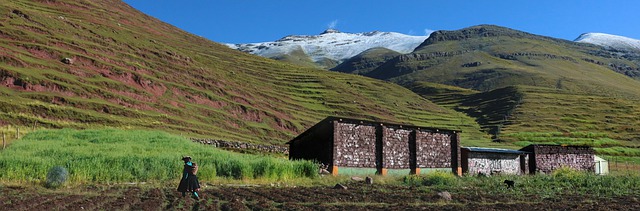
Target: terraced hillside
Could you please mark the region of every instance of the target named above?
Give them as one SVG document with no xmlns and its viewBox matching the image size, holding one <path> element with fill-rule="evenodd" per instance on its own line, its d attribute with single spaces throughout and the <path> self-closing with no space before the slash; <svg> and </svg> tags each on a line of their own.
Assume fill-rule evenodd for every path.
<svg viewBox="0 0 640 211">
<path fill-rule="evenodd" d="M 513 86 L 497 89 L 487 92 L 482 92 L 434 83 L 421 82 L 414 84 L 410 88 L 436 103 L 462 112 L 476 119 L 486 133 L 491 134 L 493 140 L 497 144 L 516 149 L 535 143 L 554 144 L 567 144 L 588 145 L 594 147 L 599 154 L 622 156 L 640 157 L 640 131 L 638 127 L 640 123 L 640 108 L 634 100 L 603 96 L 578 94 L 554 89 L 528 86 Z"/>
<path fill-rule="evenodd" d="M 442 106 L 455 109 L 475 118 L 485 132 L 489 133 L 496 142 L 513 144 L 514 148 L 533 143 L 585 144 L 598 147 L 601 153 L 637 156 L 640 151 L 638 107 L 636 102 L 640 99 L 640 83 L 638 75 L 640 61 L 633 54 L 599 47 L 530 34 L 501 27 L 483 25 L 455 31 L 438 31 L 412 53 L 395 57 L 365 75 L 392 81 L 404 86 Z"/>
<path fill-rule="evenodd" d="M 301 67 L 245 54 L 183 31 L 144 14 L 117 0 L 82 1 L 68 0 L 45 1 L 17 0 L 0 2 L 0 101 L 0 125 L 25 125 L 52 128 L 70 127 L 75 128 L 113 127 L 124 128 L 153 128 L 191 136 L 204 136 L 235 141 L 257 142 L 281 144 L 328 115 L 464 130 L 464 141 L 486 141 L 474 120 L 458 112 L 440 107 L 399 86 L 389 83 L 357 76 Z"/>
<path fill-rule="evenodd" d="M 511 113 L 501 131 L 500 138 L 520 146 L 537 143 L 577 144 L 594 146 L 600 154 L 635 156 L 640 157 L 640 113 L 640 108 L 637 101 L 604 96 L 586 95 L 581 95 L 550 89 L 535 87 L 519 87 L 518 91 L 522 94 L 522 101 Z"/>
</svg>

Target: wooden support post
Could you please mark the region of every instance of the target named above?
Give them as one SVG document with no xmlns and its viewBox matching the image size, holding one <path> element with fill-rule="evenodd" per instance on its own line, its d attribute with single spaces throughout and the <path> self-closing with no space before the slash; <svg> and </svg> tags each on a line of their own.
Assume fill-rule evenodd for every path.
<svg viewBox="0 0 640 211">
<path fill-rule="evenodd" d="M 413 170 L 412 168 L 410 173 L 416 175 L 420 175 L 420 170 L 422 169 L 418 168 L 414 168 Z"/>
<path fill-rule="evenodd" d="M 332 166 L 331 174 L 334 176 L 337 176 L 338 174 L 338 167 L 336 166 Z"/>
<path fill-rule="evenodd" d="M 19 126 L 17 126 L 16 129 L 16 139 L 19 139 L 20 138 L 19 131 Z"/>
<path fill-rule="evenodd" d="M 2 135 L 2 141 L 3 145 L 2 149 L 4 150 L 6 147 L 5 133 L 3 130 Z"/>
<path fill-rule="evenodd" d="M 385 168 L 380 168 L 378 172 L 376 173 L 383 176 L 386 176 L 388 172 L 389 171 Z"/>
</svg>

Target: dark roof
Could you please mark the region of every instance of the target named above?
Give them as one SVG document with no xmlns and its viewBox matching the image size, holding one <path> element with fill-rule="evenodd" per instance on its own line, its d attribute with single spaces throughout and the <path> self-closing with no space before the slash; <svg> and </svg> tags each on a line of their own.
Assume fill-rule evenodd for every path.
<svg viewBox="0 0 640 211">
<path fill-rule="evenodd" d="M 495 153 L 514 154 L 524 154 L 528 152 L 523 151 L 506 149 L 490 148 L 472 147 L 463 147 L 463 149 L 466 149 L 472 152 L 484 152 Z"/>
<path fill-rule="evenodd" d="M 324 123 L 334 121 L 362 124 L 373 125 L 373 124 L 380 125 L 384 125 L 390 127 L 403 128 L 420 130 L 425 131 L 431 131 L 447 133 L 461 133 L 461 130 L 456 130 L 437 128 L 429 127 L 425 127 L 410 125 L 405 125 L 393 123 L 382 122 L 378 122 L 366 120 L 357 119 L 342 117 L 329 116 L 317 123 L 313 126 L 286 143 L 287 144 L 291 144 L 295 140 L 306 135 L 313 130 L 318 126 Z"/>
<path fill-rule="evenodd" d="M 394 127 L 423 130 L 434 131 L 440 132 L 439 131 L 456 133 L 460 133 L 462 131 L 458 130 L 446 129 L 440 128 L 428 127 L 411 125 L 385 122 L 375 121 L 371 121 L 365 120 L 340 117 L 329 116 L 323 120 L 344 122 L 362 124 L 379 124 L 384 125 L 390 127 Z"/>
<path fill-rule="evenodd" d="M 559 149 L 571 149 L 576 150 L 589 151 L 589 153 L 594 153 L 593 148 L 589 146 L 583 145 L 571 145 L 545 144 L 532 144 L 527 146 L 520 149 L 521 151 L 534 152 L 534 149 L 548 149 L 552 148 Z"/>
</svg>

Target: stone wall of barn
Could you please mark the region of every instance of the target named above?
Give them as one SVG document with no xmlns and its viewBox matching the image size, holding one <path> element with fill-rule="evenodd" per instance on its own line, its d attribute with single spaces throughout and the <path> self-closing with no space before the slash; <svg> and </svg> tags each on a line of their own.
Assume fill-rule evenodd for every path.
<svg viewBox="0 0 640 211">
<path fill-rule="evenodd" d="M 418 131 L 416 133 L 416 162 L 417 168 L 450 168 L 452 165 L 452 139 L 451 134 L 436 133 L 432 132 Z"/>
<path fill-rule="evenodd" d="M 573 169 L 593 172 L 595 171 L 594 154 L 564 154 L 558 153 L 556 154 L 536 154 L 536 170 L 542 172 L 546 173 L 550 173 L 555 170 L 564 166 L 569 167 Z"/>
<path fill-rule="evenodd" d="M 522 174 L 521 168 L 520 155 L 518 154 L 490 153 L 480 152 L 468 152 L 468 173 L 472 175 L 481 173 L 486 175 L 497 174 L 503 174 L 518 175 Z"/>
<path fill-rule="evenodd" d="M 421 168 L 451 168 L 455 171 L 459 163 L 459 142 L 457 134 L 452 131 L 441 132 L 421 129 L 416 127 L 396 125 L 386 125 L 381 123 L 347 119 L 327 118 L 306 131 L 293 140 L 289 142 L 290 151 L 289 155 L 290 159 L 305 159 L 318 161 L 328 166 L 331 173 L 337 174 L 340 168 L 375 169 L 381 174 L 386 174 L 387 170 L 409 170 L 413 173 L 419 173 Z"/>
<path fill-rule="evenodd" d="M 413 130 L 409 130 L 400 128 L 395 128 L 383 127 L 382 148 L 382 158 L 383 168 L 392 169 L 407 169 L 411 167 L 411 150 L 411 143 L 415 141 L 413 135 L 412 137 Z"/>
<path fill-rule="evenodd" d="M 343 122 L 334 121 L 334 165 L 341 167 L 357 167 L 376 168 L 376 125 L 365 125 Z"/>
<path fill-rule="evenodd" d="M 533 147 L 534 156 L 533 154 L 534 160 L 529 165 L 536 165 L 531 169 L 539 172 L 550 173 L 555 170 L 564 166 L 579 170 L 589 171 L 591 172 L 595 171 L 594 152 L 590 147 L 568 146 L 540 145 L 535 145 L 527 149 L 529 152 Z"/>
</svg>

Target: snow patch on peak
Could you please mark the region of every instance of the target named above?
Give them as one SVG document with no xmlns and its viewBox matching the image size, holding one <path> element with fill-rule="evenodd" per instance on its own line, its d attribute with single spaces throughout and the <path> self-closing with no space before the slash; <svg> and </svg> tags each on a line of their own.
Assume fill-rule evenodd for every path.
<svg viewBox="0 0 640 211">
<path fill-rule="evenodd" d="M 287 54 L 300 49 L 306 54 L 309 55 L 314 62 L 318 62 L 327 59 L 331 59 L 340 63 L 364 51 L 372 48 L 381 47 L 386 48 L 401 53 L 410 53 L 419 45 L 426 40 L 429 36 L 414 36 L 393 32 L 383 32 L 377 31 L 361 33 L 346 33 L 333 29 L 329 29 L 318 35 L 289 35 L 273 42 L 252 43 L 244 44 L 225 44 L 231 48 L 261 56 L 271 58 Z"/>
<path fill-rule="evenodd" d="M 640 51 L 640 40 L 630 38 L 621 36 L 602 33 L 584 33 L 574 40 L 576 42 L 589 43 L 606 47 L 621 50 L 631 50 Z"/>
</svg>

